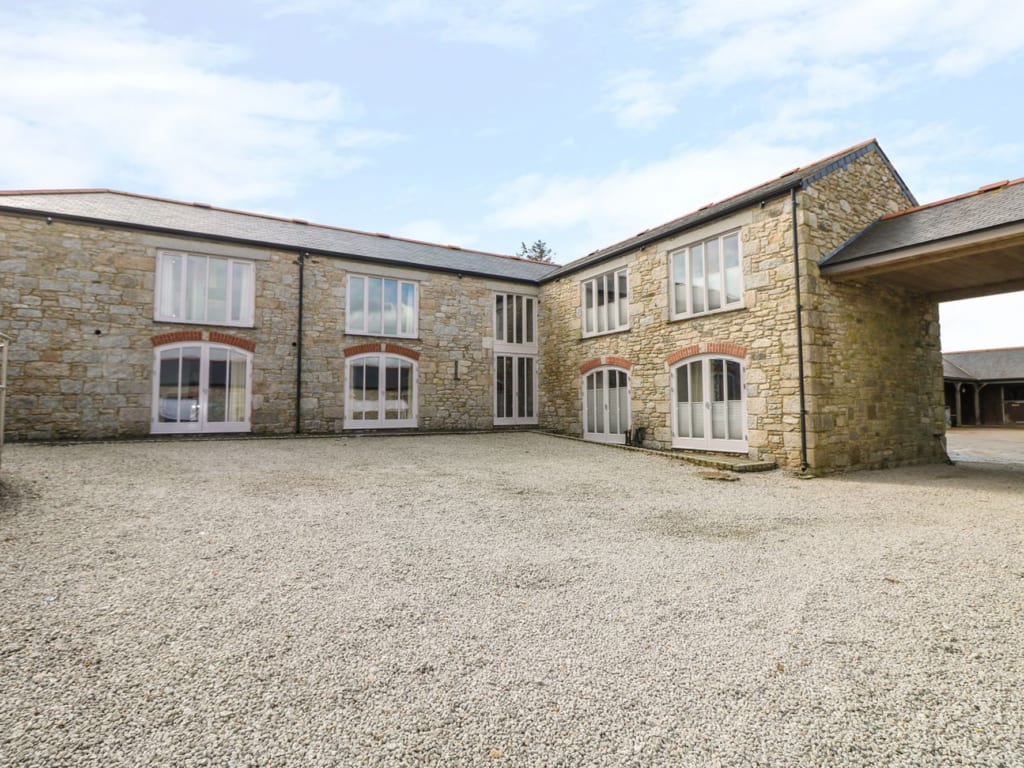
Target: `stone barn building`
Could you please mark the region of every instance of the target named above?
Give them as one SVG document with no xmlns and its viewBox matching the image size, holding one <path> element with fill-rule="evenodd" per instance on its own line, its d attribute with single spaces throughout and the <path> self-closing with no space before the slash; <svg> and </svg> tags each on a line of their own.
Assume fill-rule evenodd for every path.
<svg viewBox="0 0 1024 768">
<path fill-rule="evenodd" d="M 535 428 L 610 443 L 636 442 L 655 449 L 726 452 L 818 473 L 940 460 L 945 416 L 936 291 L 890 277 L 861 236 L 884 222 L 921 209 L 877 143 L 869 141 L 562 266 L 213 207 L 104 190 L 14 191 L 0 194 L 0 333 L 10 335 L 7 440 L 67 439 L 234 432 L 259 434 L 336 433 L 393 429 L 427 431 Z"/>
</svg>

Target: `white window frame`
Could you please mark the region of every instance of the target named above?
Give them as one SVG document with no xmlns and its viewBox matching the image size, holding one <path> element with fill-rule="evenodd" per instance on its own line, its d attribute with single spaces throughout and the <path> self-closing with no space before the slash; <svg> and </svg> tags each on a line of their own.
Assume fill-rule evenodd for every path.
<svg viewBox="0 0 1024 768">
<path fill-rule="evenodd" d="M 538 405 L 539 391 L 537 369 L 537 356 L 533 354 L 519 355 L 507 352 L 495 353 L 493 370 L 494 392 L 494 426 L 527 425 L 538 424 Z M 519 373 L 520 366 L 525 366 L 532 386 L 525 398 L 520 387 L 521 383 Z M 509 382 L 503 378 L 502 364 L 505 359 L 511 359 L 511 390 L 509 391 Z M 500 396 L 506 393 L 511 394 L 511 416 L 503 406 L 508 404 L 508 399 L 503 403 Z M 524 404 L 532 408 L 520 408 Z M 499 411 L 504 411 L 503 415 L 499 416 Z M 498 387 L 502 382 L 505 388 Z"/>
<path fill-rule="evenodd" d="M 494 336 L 492 373 L 493 391 L 493 425 L 504 426 L 538 424 L 539 385 L 537 356 L 539 331 L 538 322 L 538 310 L 539 300 L 538 296 L 506 292 L 496 292 L 494 296 L 492 318 Z M 521 393 L 520 366 L 526 366 L 529 372 L 525 375 L 532 381 L 531 392 Z M 501 367 L 506 359 L 511 359 L 512 372 L 510 382 L 503 377 L 507 371 Z M 511 416 L 504 406 L 508 405 L 507 396 L 503 402 L 501 396 L 511 394 Z M 524 404 L 532 407 L 520 408 Z"/>
<path fill-rule="evenodd" d="M 589 370 L 581 376 L 581 389 L 583 409 L 583 440 L 615 444 L 626 444 L 626 432 L 632 429 L 631 412 L 631 370 L 619 366 L 603 365 Z M 600 414 L 594 413 L 593 422 L 607 426 L 610 422 L 612 406 L 607 394 L 612 388 L 608 387 L 608 374 L 624 374 L 626 384 L 625 413 L 624 420 L 619 402 L 615 404 L 617 418 L 620 424 L 625 420 L 626 428 L 612 432 L 605 428 L 598 430 L 590 430 L 592 410 L 596 409 L 596 404 L 591 404 L 588 394 L 588 379 L 600 375 L 604 383 L 600 408 Z M 616 390 L 622 389 L 616 386 Z"/>
<path fill-rule="evenodd" d="M 154 348 L 154 354 L 151 419 L 151 434 L 206 433 L 251 432 L 251 427 L 253 354 L 238 347 L 196 340 L 162 345 Z M 210 352 L 215 349 L 228 351 L 228 360 L 233 355 L 244 357 L 246 365 L 244 400 L 244 419 L 240 421 L 208 421 L 210 378 Z M 161 353 L 174 349 L 182 349 L 196 346 L 200 349 L 199 380 L 193 400 L 188 407 L 195 418 L 177 421 L 161 421 L 161 415 L 169 406 L 182 415 L 182 398 L 176 398 L 173 405 L 160 397 L 161 379 Z"/>
<path fill-rule="evenodd" d="M 415 359 L 391 352 L 369 352 L 346 358 L 345 365 L 345 416 L 343 422 L 343 429 L 375 429 L 416 428 L 418 424 L 418 364 Z M 352 388 L 353 380 L 352 365 L 376 358 L 378 369 L 378 418 L 371 420 L 354 418 L 353 414 L 357 412 L 359 407 L 352 397 Z M 397 359 L 411 366 L 410 378 L 409 417 L 402 419 L 388 419 L 386 405 L 386 378 L 387 362 L 388 358 Z"/>
<path fill-rule="evenodd" d="M 745 359 L 725 354 L 702 354 L 681 360 L 670 367 L 670 407 L 673 448 L 741 453 L 748 452 L 747 400 L 746 389 L 747 372 Z M 699 364 L 701 372 L 701 401 L 690 400 L 691 393 L 687 393 L 687 401 L 691 406 L 689 418 L 699 412 L 701 416 L 700 436 L 681 436 L 679 426 L 679 405 L 677 387 L 679 368 Z M 714 379 L 711 367 L 717 360 L 724 364 L 724 375 L 728 376 L 728 364 L 738 364 L 739 379 L 738 384 L 740 398 L 737 402 L 728 400 L 728 380 L 722 382 L 725 400 L 716 400 L 714 394 Z M 728 433 L 730 419 L 735 418 L 740 433 L 738 437 L 714 437 L 714 408 L 726 405 L 726 410 L 720 413 L 726 419 L 725 426 Z M 729 414 L 729 402 L 738 403 L 737 413 Z M 690 387 L 690 377 L 688 371 L 687 380 Z"/>
<path fill-rule="evenodd" d="M 253 260 L 162 249 L 157 251 L 154 308 L 155 321 L 234 327 L 254 327 L 255 269 Z M 209 318 L 210 297 L 209 268 L 211 260 L 226 262 L 225 316 L 223 320 Z M 204 291 L 201 316 L 189 316 L 190 298 L 188 280 L 188 264 L 204 262 L 203 275 Z M 242 269 L 245 282 L 240 288 L 238 302 L 235 301 L 236 266 Z M 168 263 L 173 258 L 180 258 L 179 274 L 175 277 Z M 179 293 L 174 296 L 175 282 L 179 288 Z M 237 320 L 231 317 L 237 314 Z"/>
<path fill-rule="evenodd" d="M 350 273 L 347 278 L 346 301 L 346 334 L 373 336 L 385 338 L 418 338 L 418 321 L 420 285 L 417 281 L 388 276 Z M 380 308 L 381 321 L 379 330 L 368 327 L 371 281 L 378 281 L 381 285 Z M 395 310 L 396 325 L 394 333 L 385 332 L 385 305 L 386 287 L 389 283 L 394 285 L 396 301 Z M 403 330 L 403 315 L 405 288 L 412 288 L 411 322 Z M 358 295 L 362 304 L 361 323 L 357 323 L 357 313 L 353 311 L 353 300 Z M 360 281 L 361 290 L 354 285 L 355 281 Z"/>
<path fill-rule="evenodd" d="M 682 319 L 738 309 L 745 307 L 743 271 L 743 258 L 740 231 L 736 229 L 690 244 L 669 254 L 669 299 L 671 320 Z M 696 258 L 702 271 L 700 294 L 702 308 L 694 309 L 694 282 L 693 265 Z M 727 239 L 734 239 L 736 244 L 736 264 L 728 268 L 725 263 L 725 244 Z M 729 268 L 735 270 L 737 298 L 729 302 Z M 713 292 L 712 275 L 715 275 L 720 298 L 720 306 L 710 308 Z M 708 246 L 713 243 L 717 251 L 718 272 L 709 271 L 712 265 Z"/>
<path fill-rule="evenodd" d="M 494 346 L 496 350 L 515 351 L 538 351 L 538 297 L 524 294 L 499 292 L 494 294 L 493 312 Z"/>
<path fill-rule="evenodd" d="M 621 267 L 581 281 L 581 325 L 583 337 L 591 337 L 629 330 L 630 326 L 628 267 Z M 602 293 L 612 297 L 599 306 L 598 297 Z M 621 288 L 625 284 L 625 295 L 621 295 Z"/>
</svg>

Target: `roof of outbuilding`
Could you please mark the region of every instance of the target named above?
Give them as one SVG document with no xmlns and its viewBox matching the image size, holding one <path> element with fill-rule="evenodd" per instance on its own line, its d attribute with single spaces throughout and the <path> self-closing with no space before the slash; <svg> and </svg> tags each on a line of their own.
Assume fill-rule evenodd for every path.
<svg viewBox="0 0 1024 768">
<path fill-rule="evenodd" d="M 985 381 L 1010 380 L 1024 380 L 1024 347 L 943 353 L 944 377 L 954 379 L 967 379 Z"/>
<path fill-rule="evenodd" d="M 706 205 L 697 210 L 678 218 L 644 231 L 613 245 L 593 252 L 582 258 L 566 264 L 556 271 L 545 276 L 541 282 L 546 282 L 636 249 L 648 244 L 682 232 L 709 221 L 725 216 L 769 198 L 788 192 L 792 189 L 806 186 L 834 171 L 845 168 L 858 158 L 873 151 L 878 153 L 910 201 L 916 204 L 916 200 L 875 139 L 871 139 L 805 166 L 788 171 L 777 178 L 720 201 Z"/>
<path fill-rule="evenodd" d="M 958 236 L 1024 221 L 1024 178 L 1013 181 L 1004 181 L 982 187 L 973 192 L 884 216 L 819 262 L 821 266 L 830 266 L 880 255 L 900 249 L 944 240 Z"/>
<path fill-rule="evenodd" d="M 156 231 L 342 256 L 373 262 L 410 266 L 534 283 L 556 269 L 554 265 L 513 257 L 311 223 L 304 221 L 214 207 L 203 203 L 189 203 L 104 189 L 0 191 L 0 211 L 9 210 Z"/>
</svg>

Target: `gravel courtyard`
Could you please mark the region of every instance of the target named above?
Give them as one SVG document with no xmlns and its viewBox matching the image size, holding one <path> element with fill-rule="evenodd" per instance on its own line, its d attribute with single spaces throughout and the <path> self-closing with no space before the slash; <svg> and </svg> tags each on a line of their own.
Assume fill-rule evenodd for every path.
<svg viewBox="0 0 1024 768">
<path fill-rule="evenodd" d="M 1024 466 L 934 466 L 803 481 L 779 471 L 725 482 L 702 479 L 698 469 L 666 458 L 533 434 L 416 437 L 174 441 L 56 446 L 9 444 L 4 449 L 0 493 L 0 766 L 1024 766 Z"/>
</svg>

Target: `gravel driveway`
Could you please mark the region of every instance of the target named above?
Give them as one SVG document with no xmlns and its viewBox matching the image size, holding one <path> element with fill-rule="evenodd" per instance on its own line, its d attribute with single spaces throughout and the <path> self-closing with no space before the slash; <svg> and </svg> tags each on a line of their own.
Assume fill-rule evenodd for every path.
<svg viewBox="0 0 1024 768">
<path fill-rule="evenodd" d="M 0 517 L 0 766 L 823 766 L 1021 766 L 1024 756 L 1024 467 L 935 466 L 803 481 L 779 471 L 721 483 L 700 478 L 700 470 L 665 458 L 533 434 L 424 437 L 171 441 L 66 446 L 8 445 L 4 451 Z"/>
</svg>

